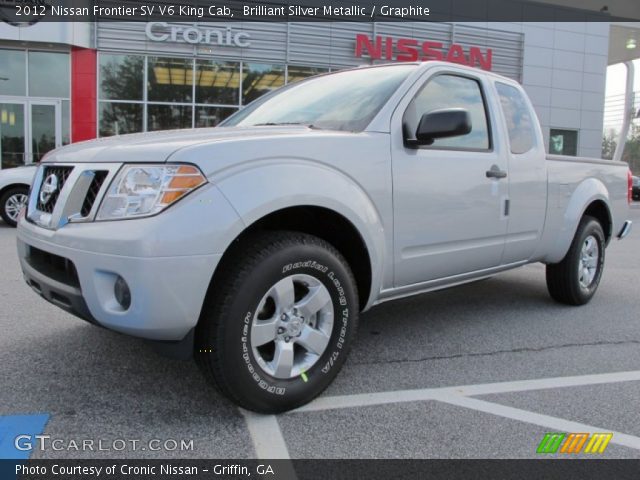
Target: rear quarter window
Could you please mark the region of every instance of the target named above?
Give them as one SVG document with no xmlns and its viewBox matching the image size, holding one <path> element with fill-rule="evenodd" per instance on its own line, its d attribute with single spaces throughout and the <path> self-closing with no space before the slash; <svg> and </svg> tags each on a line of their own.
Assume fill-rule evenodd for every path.
<svg viewBox="0 0 640 480">
<path fill-rule="evenodd" d="M 513 86 L 497 82 L 496 87 L 507 126 L 511 151 L 514 154 L 522 154 L 527 152 L 533 148 L 535 144 L 535 134 L 532 114 L 521 92 Z"/>
</svg>

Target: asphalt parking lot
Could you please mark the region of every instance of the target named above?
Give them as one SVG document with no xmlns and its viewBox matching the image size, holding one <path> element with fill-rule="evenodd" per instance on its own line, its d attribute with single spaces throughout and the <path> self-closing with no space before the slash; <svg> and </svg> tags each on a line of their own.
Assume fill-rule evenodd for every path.
<svg viewBox="0 0 640 480">
<path fill-rule="evenodd" d="M 533 265 L 474 284 L 381 305 L 362 316 L 359 335 L 344 370 L 321 398 L 298 411 L 274 417 L 243 413 L 206 384 L 193 362 L 162 358 L 144 342 L 91 326 L 40 300 L 22 281 L 15 252 L 15 231 L 0 223 L 0 423 L 20 414 L 34 419 L 33 431 L 60 440 L 58 448 L 26 452 L 33 458 L 256 458 L 539 458 L 535 451 L 546 432 L 613 432 L 612 442 L 600 458 L 640 458 L 640 300 L 639 295 L 640 233 L 635 231 L 624 241 L 613 241 L 607 252 L 606 266 L 599 292 L 589 305 L 575 309 L 554 303 L 546 293 L 543 265 Z M 151 440 L 193 440 L 193 450 L 151 450 L 144 446 Z M 104 450 L 69 449 L 70 441 L 103 440 Z M 637 230 L 640 226 L 640 207 L 630 211 Z M 126 449 L 114 449 L 116 439 L 127 439 Z M 7 437 L 0 439 L 0 458 L 7 447 Z M 128 440 L 140 440 L 135 452 Z"/>
</svg>

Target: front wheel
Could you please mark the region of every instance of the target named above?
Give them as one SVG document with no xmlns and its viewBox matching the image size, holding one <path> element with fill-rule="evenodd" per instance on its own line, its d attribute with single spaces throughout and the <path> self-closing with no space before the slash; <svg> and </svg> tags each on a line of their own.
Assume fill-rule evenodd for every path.
<svg viewBox="0 0 640 480">
<path fill-rule="evenodd" d="M 0 215 L 7 224 L 12 227 L 16 227 L 19 214 L 24 205 L 26 204 L 28 195 L 28 188 L 20 186 L 9 188 L 0 198 Z"/>
<path fill-rule="evenodd" d="M 289 410 L 308 402 L 324 390 L 336 376 L 344 362 L 355 333 L 359 308 L 355 282 L 350 268 L 340 253 L 328 243 L 316 237 L 296 232 L 264 232 L 235 246 L 210 289 L 197 330 L 196 359 L 202 370 L 226 396 L 244 408 L 264 413 L 274 413 Z"/>
<path fill-rule="evenodd" d="M 604 265 L 605 253 L 605 236 L 601 225 L 594 217 L 586 216 L 581 221 L 569 250 L 563 260 L 556 264 L 546 265 L 546 278 L 548 290 L 553 299 L 561 303 L 572 305 L 582 305 L 588 303 L 595 293 L 599 285 Z"/>
</svg>

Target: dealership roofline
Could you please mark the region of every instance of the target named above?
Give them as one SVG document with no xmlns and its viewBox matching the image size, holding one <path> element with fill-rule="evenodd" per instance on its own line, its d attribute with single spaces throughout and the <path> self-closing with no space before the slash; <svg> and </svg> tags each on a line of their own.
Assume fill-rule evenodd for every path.
<svg viewBox="0 0 640 480">
<path fill-rule="evenodd" d="M 640 22 L 617 22 L 611 23 L 610 32 L 609 45 L 608 64 L 611 65 L 635 60 L 640 58 Z M 630 41 L 636 47 L 630 48 Z"/>
</svg>

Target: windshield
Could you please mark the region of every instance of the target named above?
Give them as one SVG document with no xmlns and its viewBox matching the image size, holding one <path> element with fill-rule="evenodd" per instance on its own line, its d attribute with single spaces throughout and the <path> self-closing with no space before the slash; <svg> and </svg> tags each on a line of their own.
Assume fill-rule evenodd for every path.
<svg viewBox="0 0 640 480">
<path fill-rule="evenodd" d="M 363 131 L 399 86 L 417 66 L 405 64 L 345 71 L 317 77 L 287 86 L 252 103 L 222 123 L 221 126 L 247 126 L 293 124 L 311 125 L 317 128 L 350 131 Z"/>
</svg>

